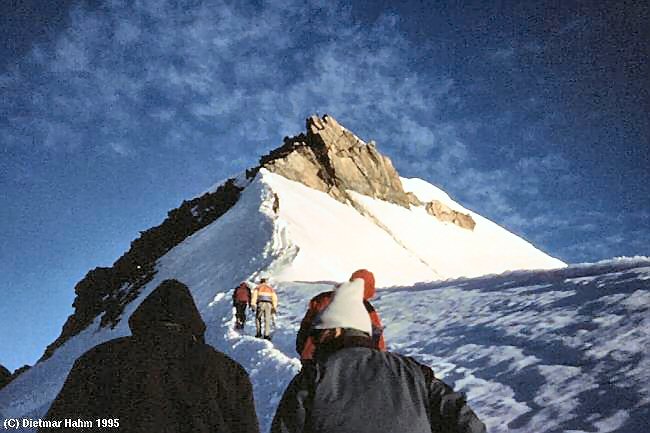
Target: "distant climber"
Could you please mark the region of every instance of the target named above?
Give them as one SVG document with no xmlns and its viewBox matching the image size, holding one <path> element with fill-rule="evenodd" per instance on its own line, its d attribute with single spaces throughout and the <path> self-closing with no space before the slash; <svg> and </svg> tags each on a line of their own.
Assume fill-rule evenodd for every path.
<svg viewBox="0 0 650 433">
<path fill-rule="evenodd" d="M 151 432 L 214 432 L 220 431 L 258 433 L 259 429 L 253 399 L 252 386 L 247 373 L 241 365 L 204 343 L 205 325 L 187 287 L 176 280 L 165 280 L 143 301 L 129 319 L 132 336 L 115 339 L 96 346 L 77 359 L 62 388 L 46 415 L 46 421 L 106 419 L 106 428 L 93 428 L 92 431 Z M 58 428 L 41 428 L 38 432 L 56 432 Z"/>
<path fill-rule="evenodd" d="M 302 320 L 296 339 L 296 350 L 300 358 L 303 363 L 312 359 L 315 349 L 315 342 L 312 335 L 313 331 L 312 325 L 314 320 L 318 315 L 322 311 L 328 306 L 331 301 L 334 291 L 327 291 L 319 294 L 310 300 L 308 310 Z M 386 351 L 386 345 L 383 336 L 383 327 L 378 313 L 369 301 L 375 294 L 375 279 L 373 273 L 365 269 L 360 269 L 351 274 L 350 281 L 357 279 L 363 280 L 364 290 L 363 303 L 372 324 L 372 332 L 371 334 L 373 346 L 382 351 Z"/>
<path fill-rule="evenodd" d="M 303 365 L 303 369 L 290 383 L 285 391 L 272 422 L 271 433 L 297 433 L 301 432 L 348 433 L 405 432 L 412 433 L 485 433 L 485 426 L 468 406 L 464 395 L 457 392 L 435 377 L 432 369 L 406 356 L 377 350 L 370 336 L 372 326 L 363 301 L 363 282 L 358 278 L 337 287 L 329 304 L 314 321 L 314 338 L 317 343 L 313 361 Z"/>
<path fill-rule="evenodd" d="M 235 329 L 244 329 L 245 324 L 246 320 L 246 311 L 247 307 L 251 305 L 251 292 L 250 288 L 246 282 L 242 282 L 240 285 L 235 288 L 232 296 L 233 304 L 236 310 L 236 318 Z"/>
<path fill-rule="evenodd" d="M 252 294 L 251 306 L 256 312 L 256 337 L 271 340 L 271 335 L 270 333 L 273 317 L 276 313 L 278 305 L 278 299 L 275 291 L 267 282 L 267 278 L 261 278 L 260 283 L 254 290 Z"/>
</svg>

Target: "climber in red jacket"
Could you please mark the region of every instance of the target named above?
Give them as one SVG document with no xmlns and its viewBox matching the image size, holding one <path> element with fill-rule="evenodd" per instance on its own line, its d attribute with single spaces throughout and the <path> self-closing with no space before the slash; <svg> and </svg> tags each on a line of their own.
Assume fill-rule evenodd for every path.
<svg viewBox="0 0 650 433">
<path fill-rule="evenodd" d="M 246 282 L 242 282 L 239 286 L 235 288 L 232 298 L 234 306 L 236 310 L 236 318 L 235 329 L 243 329 L 246 321 L 246 309 L 251 303 L 251 292 L 250 288 Z"/>
<path fill-rule="evenodd" d="M 312 360 L 316 347 L 316 343 L 312 334 L 313 333 L 312 326 L 315 318 L 321 312 L 330 304 L 334 291 L 327 291 L 319 294 L 310 300 L 308 310 L 302 320 L 301 325 L 296 338 L 296 350 L 300 356 L 301 362 Z M 364 289 L 363 302 L 372 324 L 372 339 L 373 347 L 382 351 L 386 351 L 386 345 L 383 336 L 383 327 L 379 315 L 369 301 L 375 294 L 375 279 L 373 273 L 365 269 L 359 269 L 352 274 L 349 280 L 362 279 L 364 283 Z"/>
</svg>

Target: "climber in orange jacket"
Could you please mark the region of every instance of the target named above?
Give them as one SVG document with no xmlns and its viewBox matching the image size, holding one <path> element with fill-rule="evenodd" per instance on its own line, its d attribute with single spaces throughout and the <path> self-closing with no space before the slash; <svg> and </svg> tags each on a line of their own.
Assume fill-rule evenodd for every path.
<svg viewBox="0 0 650 433">
<path fill-rule="evenodd" d="M 251 308 L 256 311 L 256 337 L 270 340 L 270 330 L 273 315 L 276 313 L 278 305 L 278 299 L 274 289 L 268 284 L 266 278 L 261 278 L 260 283 L 253 291 L 251 301 Z M 264 326 L 262 326 L 262 322 L 264 322 Z"/>
<path fill-rule="evenodd" d="M 312 334 L 312 326 L 315 319 L 331 302 L 334 291 L 329 291 L 318 294 L 310 300 L 308 310 L 301 322 L 300 330 L 298 332 L 296 340 L 296 351 L 300 356 L 301 362 L 312 360 L 316 347 L 316 342 Z M 372 324 L 372 341 L 374 348 L 382 351 L 386 351 L 386 346 L 383 335 L 383 327 L 379 315 L 369 301 L 375 294 L 375 281 L 373 273 L 365 269 L 359 269 L 352 274 L 349 281 L 361 278 L 364 282 L 364 289 L 363 302 Z"/>
</svg>

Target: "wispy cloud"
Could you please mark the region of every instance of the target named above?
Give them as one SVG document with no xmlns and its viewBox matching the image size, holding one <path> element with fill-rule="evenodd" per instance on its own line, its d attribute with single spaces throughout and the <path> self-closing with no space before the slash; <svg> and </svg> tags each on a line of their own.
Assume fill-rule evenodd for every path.
<svg viewBox="0 0 650 433">
<path fill-rule="evenodd" d="M 554 212 L 535 204 L 549 179 L 570 182 L 571 164 L 556 150 L 529 156 L 525 144 L 546 140 L 543 132 L 532 125 L 521 126 L 521 146 L 515 138 L 498 150 L 506 157 L 502 164 L 485 164 L 481 133 L 487 128 L 515 128 L 517 119 L 505 109 L 498 118 L 463 117 L 458 108 L 466 105 L 467 89 L 461 89 L 445 67 L 416 70 L 410 66 L 410 56 L 419 49 L 403 36 L 396 18 L 387 13 L 369 27 L 355 22 L 347 8 L 319 2 L 271 1 L 252 7 L 221 1 L 185 4 L 163 0 L 135 1 L 110 0 L 94 10 L 78 7 L 71 12 L 70 27 L 55 40 L 37 45 L 17 67 L 0 76 L 4 102 L 0 118 L 0 139 L 5 147 L 38 153 L 46 149 L 68 155 L 139 157 L 144 161 L 163 153 L 188 165 L 203 166 L 207 156 L 228 174 L 254 163 L 258 156 L 281 143 L 281 137 L 302 131 L 304 117 L 313 113 L 330 113 L 365 139 L 375 139 L 405 175 L 424 177 L 448 190 L 463 203 L 524 234 L 547 228 Z M 527 46 L 512 44 L 490 51 L 494 61 L 511 61 Z M 521 104 L 539 106 L 540 102 L 523 95 Z"/>
<path fill-rule="evenodd" d="M 570 165 L 569 161 L 560 154 L 554 153 L 556 154 L 549 154 L 541 156 L 535 156 L 525 157 L 519 160 L 517 164 L 517 168 L 523 171 L 530 172 L 549 171 L 558 172 L 558 171 L 562 172 L 567 170 Z"/>
<path fill-rule="evenodd" d="M 130 149 L 128 145 L 122 142 L 111 142 L 108 144 L 110 149 L 118 155 L 123 157 L 130 156 L 134 154 L 134 150 Z"/>
<path fill-rule="evenodd" d="M 129 143 L 129 149 L 152 146 L 147 139 L 171 147 L 195 147 L 208 142 L 240 142 L 245 147 L 223 146 L 224 152 L 235 153 L 265 151 L 279 143 L 278 138 L 300 130 L 300 119 L 314 112 L 331 113 L 355 130 L 373 127 L 365 132 L 381 141 L 383 150 L 395 154 L 406 153 L 411 159 L 426 159 L 434 153 L 440 165 L 460 165 L 467 151 L 455 125 L 440 118 L 442 108 L 455 102 L 454 82 L 449 76 L 422 76 L 406 68 L 405 54 L 411 47 L 398 30 L 394 17 L 384 16 L 371 28 L 362 28 L 353 22 L 349 14 L 316 2 L 306 5 L 301 2 L 269 2 L 253 10 L 216 1 L 180 10 L 173 3 L 162 0 L 135 3 L 134 7 L 118 0 L 107 3 L 99 12 L 78 8 L 71 13 L 71 27 L 52 43 L 36 46 L 21 67 L 24 76 L 13 82 L 17 87 L 30 86 L 32 100 L 17 91 L 11 97 L 14 105 L 24 106 L 33 128 L 21 130 L 17 127 L 24 119 L 0 123 L 0 133 L 7 142 L 23 138 L 26 142 L 64 149 L 115 148 L 115 143 Z"/>
<path fill-rule="evenodd" d="M 511 60 L 515 55 L 515 48 L 511 46 L 509 47 L 499 48 L 488 52 L 488 57 L 495 61 L 504 62 Z"/>
</svg>

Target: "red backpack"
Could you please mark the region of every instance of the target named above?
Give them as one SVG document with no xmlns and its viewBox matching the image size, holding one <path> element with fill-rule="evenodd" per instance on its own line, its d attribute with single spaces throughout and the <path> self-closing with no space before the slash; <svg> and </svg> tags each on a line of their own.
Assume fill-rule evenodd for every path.
<svg viewBox="0 0 650 433">
<path fill-rule="evenodd" d="M 244 283 L 243 283 L 235 289 L 235 294 L 234 292 L 233 298 L 236 302 L 249 303 L 250 301 L 251 295 L 250 288 Z"/>
</svg>

